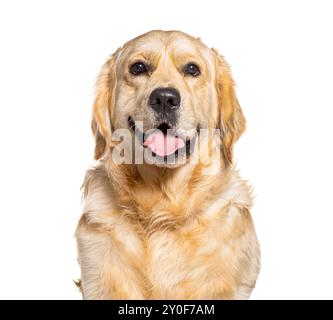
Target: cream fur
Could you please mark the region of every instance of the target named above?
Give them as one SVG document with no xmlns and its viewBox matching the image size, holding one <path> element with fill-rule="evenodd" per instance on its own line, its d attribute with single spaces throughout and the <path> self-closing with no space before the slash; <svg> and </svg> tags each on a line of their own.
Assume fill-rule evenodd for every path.
<svg viewBox="0 0 333 320">
<path fill-rule="evenodd" d="M 205 47 L 197 40 L 178 32 L 165 33 L 161 31 L 154 31 L 131 41 L 118 51 L 117 55 L 104 65 L 98 84 L 93 117 L 93 129 L 96 139 L 96 156 L 100 161 L 97 167 L 88 171 L 84 183 L 84 210 L 76 231 L 81 277 L 81 290 L 85 299 L 244 299 L 248 298 L 256 282 L 260 266 L 259 246 L 250 214 L 252 200 L 249 186 L 239 175 L 232 164 L 232 146 L 244 130 L 245 121 L 233 89 L 233 83 L 229 68 L 221 56 Z M 114 164 L 111 156 L 112 146 L 110 139 L 110 121 L 114 128 L 125 127 L 123 120 L 128 112 L 134 112 L 135 106 L 130 107 L 130 101 L 136 101 L 135 105 L 144 106 L 139 94 L 132 98 L 130 89 L 125 90 L 126 73 L 114 69 L 123 65 L 129 57 L 130 53 L 149 48 L 159 52 L 161 43 L 165 43 L 168 38 L 168 49 L 175 62 L 173 42 L 179 47 L 185 41 L 187 51 L 194 47 L 199 59 L 208 60 L 200 81 L 206 81 L 207 88 L 196 97 L 195 81 L 186 84 L 178 76 L 178 88 L 193 87 L 193 91 L 187 89 L 184 95 L 187 106 L 196 112 L 189 112 L 190 120 L 186 123 L 185 110 L 180 123 L 183 129 L 196 121 L 203 121 L 207 128 L 220 127 L 222 131 L 221 140 L 222 152 L 212 147 L 213 160 L 205 165 L 188 163 L 176 168 L 163 168 L 145 164 L 137 165 Z M 158 66 L 155 81 L 170 76 L 171 70 L 166 74 Z M 207 120 L 207 111 L 201 110 L 207 102 L 213 107 Z M 147 116 L 144 123 L 149 124 L 151 114 Z M 214 160 L 221 155 L 221 163 Z M 136 82 L 137 88 L 144 85 Z M 147 45 L 155 39 L 154 45 Z"/>
</svg>

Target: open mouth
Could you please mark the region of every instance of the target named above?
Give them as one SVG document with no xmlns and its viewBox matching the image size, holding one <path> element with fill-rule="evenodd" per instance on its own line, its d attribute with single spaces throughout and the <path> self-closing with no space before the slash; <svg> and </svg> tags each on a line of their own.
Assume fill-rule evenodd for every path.
<svg viewBox="0 0 333 320">
<path fill-rule="evenodd" d="M 196 139 L 196 135 L 190 138 L 180 134 L 173 128 L 164 122 L 159 125 L 155 128 L 148 130 L 144 132 L 139 129 L 136 125 L 134 119 L 129 115 L 128 120 L 129 128 L 134 132 L 137 138 L 140 142 L 144 148 L 148 148 L 150 151 L 152 156 L 158 160 L 164 162 L 169 162 L 173 160 L 177 159 L 184 155 L 189 156 L 191 155 L 194 149 Z"/>
</svg>

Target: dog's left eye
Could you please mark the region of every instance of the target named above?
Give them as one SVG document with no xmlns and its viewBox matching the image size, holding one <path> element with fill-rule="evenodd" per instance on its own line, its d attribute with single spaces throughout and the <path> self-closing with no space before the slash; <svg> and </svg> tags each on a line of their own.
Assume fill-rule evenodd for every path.
<svg viewBox="0 0 333 320">
<path fill-rule="evenodd" d="M 130 68 L 130 73 L 134 75 L 138 75 L 143 74 L 148 72 L 147 67 L 143 62 L 137 62 L 133 64 Z"/>
<path fill-rule="evenodd" d="M 184 66 L 183 71 L 185 75 L 192 75 L 190 76 L 196 77 L 200 75 L 200 69 L 197 65 L 193 63 L 190 63 Z"/>
</svg>

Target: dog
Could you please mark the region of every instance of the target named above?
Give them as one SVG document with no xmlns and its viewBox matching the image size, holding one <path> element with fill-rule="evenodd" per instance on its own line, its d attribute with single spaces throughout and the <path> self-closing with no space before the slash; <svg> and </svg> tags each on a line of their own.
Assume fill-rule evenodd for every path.
<svg viewBox="0 0 333 320">
<path fill-rule="evenodd" d="M 260 270 L 260 250 L 250 212 L 252 204 L 251 189 L 247 182 L 241 179 L 233 163 L 233 146 L 245 129 L 246 122 L 237 98 L 229 65 L 217 50 L 208 48 L 198 39 L 179 31 L 164 31 L 154 30 L 133 39 L 117 50 L 103 66 L 96 81 L 96 93 L 92 117 L 92 129 L 95 140 L 95 151 L 96 167 L 87 171 L 83 186 L 84 192 L 84 208 L 76 232 L 78 251 L 78 260 L 81 270 L 80 288 L 84 299 L 248 299 L 255 285 Z M 115 132 L 126 129 L 126 139 L 115 138 Z M 145 152 L 142 162 L 134 157 L 137 150 Z M 123 145 L 121 152 L 115 152 L 119 145 Z"/>
</svg>

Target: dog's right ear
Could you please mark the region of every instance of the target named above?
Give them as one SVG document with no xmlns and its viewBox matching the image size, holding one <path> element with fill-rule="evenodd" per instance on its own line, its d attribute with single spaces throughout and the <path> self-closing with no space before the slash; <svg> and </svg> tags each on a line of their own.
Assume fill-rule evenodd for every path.
<svg viewBox="0 0 333 320">
<path fill-rule="evenodd" d="M 95 153 L 94 158 L 97 160 L 101 158 L 106 152 L 109 149 L 111 141 L 111 127 L 112 129 L 111 116 L 115 101 L 114 93 L 116 84 L 115 61 L 120 50 L 119 48 L 103 66 L 98 76 L 96 83 L 96 91 L 91 124 L 92 130 L 95 137 Z"/>
</svg>

